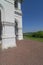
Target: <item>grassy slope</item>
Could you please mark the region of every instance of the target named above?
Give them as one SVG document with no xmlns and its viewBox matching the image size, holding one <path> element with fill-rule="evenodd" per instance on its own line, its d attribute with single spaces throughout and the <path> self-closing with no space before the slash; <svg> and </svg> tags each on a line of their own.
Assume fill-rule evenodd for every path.
<svg viewBox="0 0 43 65">
<path fill-rule="evenodd" d="M 29 37 L 28 35 L 28 37 L 24 35 L 24 39 L 29 39 L 38 41 L 43 42 L 43 38 L 39 38 Z"/>
</svg>

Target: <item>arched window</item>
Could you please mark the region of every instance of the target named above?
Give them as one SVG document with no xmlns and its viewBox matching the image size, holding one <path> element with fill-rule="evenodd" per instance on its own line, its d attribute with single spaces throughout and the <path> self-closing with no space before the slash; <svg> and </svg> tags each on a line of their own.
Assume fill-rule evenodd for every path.
<svg viewBox="0 0 43 65">
<path fill-rule="evenodd" d="M 2 27 L 1 16 L 1 9 L 0 11 L 0 40 L 2 40 L 1 36 L 2 34 Z"/>
<path fill-rule="evenodd" d="M 14 5 L 16 9 L 17 7 L 18 9 L 18 1 L 16 0 Z"/>
</svg>

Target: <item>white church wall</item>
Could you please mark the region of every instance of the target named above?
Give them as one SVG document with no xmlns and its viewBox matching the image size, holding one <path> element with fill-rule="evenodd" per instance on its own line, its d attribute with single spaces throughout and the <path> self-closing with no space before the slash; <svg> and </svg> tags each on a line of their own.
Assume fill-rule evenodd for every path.
<svg viewBox="0 0 43 65">
<path fill-rule="evenodd" d="M 5 20 L 6 22 L 10 22 L 14 23 L 14 5 L 10 3 L 6 2 L 5 11 L 5 15 L 6 19 Z"/>
<path fill-rule="evenodd" d="M 18 26 L 18 40 L 23 40 L 23 36 L 22 25 L 22 16 L 20 15 L 15 14 L 15 19 L 17 20 Z"/>
<path fill-rule="evenodd" d="M 3 38 L 2 42 L 3 44 L 2 45 L 2 49 L 6 49 L 14 47 L 16 47 L 16 46 L 15 42 L 16 44 L 15 38 Z"/>
<path fill-rule="evenodd" d="M 16 0 L 4 0 L 10 3 L 14 4 L 14 1 Z"/>
<path fill-rule="evenodd" d="M 5 3 L 3 1 L 5 0 L 0 0 L 0 4 L 1 16 L 1 20 L 2 22 L 5 21 L 5 6 L 4 8 Z"/>
<path fill-rule="evenodd" d="M 14 10 L 14 5 L 11 3 L 4 0 L 3 0 L 0 2 L 3 6 L 5 14 L 4 15 L 3 14 L 4 18 L 3 20 L 2 18 L 3 24 L 2 37 L 2 49 L 7 49 L 9 47 L 16 47 L 15 32 L 14 23 L 15 19 L 14 16 L 15 18 L 14 12 L 15 8 Z"/>
<path fill-rule="evenodd" d="M 14 32 L 14 26 L 6 26 L 4 27 L 3 28 L 4 32 L 2 33 L 4 34 L 3 37 L 4 38 L 6 38 L 15 37 Z"/>
<path fill-rule="evenodd" d="M 5 10 L 4 4 L 2 0 L 0 0 L 0 5 L 1 15 L 1 19 L 2 25 L 4 20 L 5 22 L 5 15 L 4 17 L 5 13 L 4 8 Z M 1 38 L 3 35 L 3 31 L 2 29 L 2 33 Z M 1 43 L 2 43 L 1 39 L 0 42 Z"/>
<path fill-rule="evenodd" d="M 22 3 L 18 2 L 18 9 L 21 10 L 21 4 Z"/>
<path fill-rule="evenodd" d="M 18 40 L 22 40 L 23 38 L 22 25 L 22 16 L 21 5 L 19 1 L 18 3 L 18 7 L 17 11 L 14 7 L 14 0 L 0 0 L 0 5 L 1 3 L 2 8 L 0 8 L 2 13 L 2 18 L 1 16 L 2 20 L 3 27 L 2 32 L 2 49 L 7 49 L 9 47 L 16 47 L 16 39 L 15 36 L 16 38 L 15 31 L 15 18 L 17 20 L 18 26 Z M 17 12 L 16 14 L 14 13 Z"/>
<path fill-rule="evenodd" d="M 22 17 L 20 18 L 18 18 L 18 38 L 19 40 L 23 40 L 23 36 L 22 27 Z"/>
</svg>

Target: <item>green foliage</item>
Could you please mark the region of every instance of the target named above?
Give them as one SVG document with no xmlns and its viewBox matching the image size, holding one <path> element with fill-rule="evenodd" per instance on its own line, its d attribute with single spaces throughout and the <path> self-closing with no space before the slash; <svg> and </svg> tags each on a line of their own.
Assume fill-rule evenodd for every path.
<svg viewBox="0 0 43 65">
<path fill-rule="evenodd" d="M 31 39 L 29 40 L 34 40 L 38 41 L 43 42 L 43 31 L 37 31 L 39 32 L 35 32 L 25 33 L 23 35 L 24 39 L 29 39 L 27 40 Z"/>
<path fill-rule="evenodd" d="M 43 31 L 39 31 L 34 33 L 33 32 L 32 37 L 43 38 Z"/>
<path fill-rule="evenodd" d="M 38 31 L 38 32 L 26 33 L 23 34 L 27 37 L 34 37 L 39 38 L 43 38 L 43 31 Z"/>
</svg>

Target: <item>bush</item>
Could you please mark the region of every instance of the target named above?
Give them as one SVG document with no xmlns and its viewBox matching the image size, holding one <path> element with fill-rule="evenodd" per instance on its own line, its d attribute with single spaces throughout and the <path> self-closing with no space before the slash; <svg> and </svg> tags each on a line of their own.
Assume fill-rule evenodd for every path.
<svg viewBox="0 0 43 65">
<path fill-rule="evenodd" d="M 43 38 L 43 31 L 40 31 L 33 33 L 32 36 L 33 37 Z"/>
</svg>

